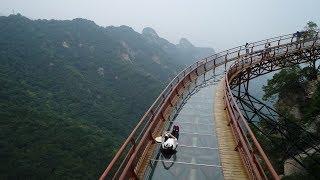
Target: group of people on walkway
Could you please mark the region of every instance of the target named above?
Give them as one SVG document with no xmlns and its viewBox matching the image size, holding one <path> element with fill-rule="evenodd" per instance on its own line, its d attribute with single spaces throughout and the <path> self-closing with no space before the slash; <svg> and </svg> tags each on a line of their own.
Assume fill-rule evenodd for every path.
<svg viewBox="0 0 320 180">
<path fill-rule="evenodd" d="M 269 42 L 265 43 L 265 51 L 264 49 L 261 53 L 262 58 L 268 57 L 269 56 L 271 51 L 270 46 L 271 48 L 271 44 L 270 42 L 268 43 Z M 249 48 L 250 44 L 248 43 L 246 43 L 245 46 L 246 51 L 245 58 L 250 52 L 250 46 Z M 253 48 L 252 46 L 251 48 Z"/>
<path fill-rule="evenodd" d="M 271 51 L 271 44 L 272 43 L 269 42 L 265 43 L 265 48 L 266 49 L 262 50 L 261 54 L 262 58 L 265 58 L 269 56 Z M 300 41 L 305 35 L 306 37 L 306 32 L 304 31 L 298 31 L 292 35 L 294 36 L 292 37 L 296 37 L 296 41 L 298 45 Z M 249 44 L 248 41 L 245 45 L 245 49 L 246 53 L 245 56 L 247 56 L 250 52 L 250 47 L 252 52 L 253 44 Z"/>
</svg>

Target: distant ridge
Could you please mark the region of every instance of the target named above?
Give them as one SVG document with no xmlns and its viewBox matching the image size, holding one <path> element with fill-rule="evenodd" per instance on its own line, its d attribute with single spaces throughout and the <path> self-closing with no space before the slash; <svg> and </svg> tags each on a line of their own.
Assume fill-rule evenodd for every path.
<svg viewBox="0 0 320 180">
<path fill-rule="evenodd" d="M 0 179 L 67 179 L 96 179 L 116 152 L 119 146 L 131 131 L 143 114 L 165 86 L 179 71 L 202 55 L 206 56 L 213 52 L 213 48 L 201 53 L 203 49 L 188 45 L 185 40 L 179 45 L 175 45 L 157 35 L 156 31 L 146 27 L 142 33 L 135 32 L 131 27 L 125 26 L 113 27 L 102 27 L 89 20 L 79 18 L 71 20 L 32 20 L 18 14 L 7 16 L 0 16 L 0 133 Z"/>
</svg>

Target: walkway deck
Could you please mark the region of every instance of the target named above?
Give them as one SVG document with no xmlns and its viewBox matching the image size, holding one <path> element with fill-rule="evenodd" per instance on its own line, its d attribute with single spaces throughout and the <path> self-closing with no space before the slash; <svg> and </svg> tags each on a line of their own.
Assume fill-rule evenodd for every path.
<svg viewBox="0 0 320 180">
<path fill-rule="evenodd" d="M 157 144 L 155 150 L 155 155 L 150 159 L 145 176 L 145 179 L 186 179 L 192 180 L 211 179 L 249 179 L 239 156 L 238 152 L 234 150 L 235 146 L 231 129 L 227 124 L 226 110 L 224 110 L 223 95 L 223 90 L 221 85 L 212 85 L 201 89 L 191 97 L 183 107 L 174 121 L 173 124 L 178 124 L 180 127 L 179 145 L 176 154 L 168 157 L 165 157 L 159 150 L 161 145 Z M 218 86 L 218 92 L 216 90 Z"/>
<path fill-rule="evenodd" d="M 224 80 L 221 80 L 217 88 L 215 98 L 214 110 L 215 118 L 214 118 L 216 126 L 216 132 L 218 139 L 218 144 L 220 157 L 224 176 L 224 179 L 228 180 L 229 179 L 249 179 L 245 168 L 238 152 L 234 150 L 236 146 L 233 136 L 231 128 L 228 124 L 227 112 L 224 109 L 224 103 L 223 96 L 224 98 L 223 92 L 224 94 L 223 84 Z"/>
<path fill-rule="evenodd" d="M 147 179 L 188 179 L 192 180 L 199 179 L 223 179 L 217 139 L 215 132 L 215 124 L 213 120 L 214 116 L 213 109 L 213 104 L 215 92 L 215 86 L 209 86 L 202 89 L 191 97 L 184 106 L 174 121 L 174 124 L 178 124 L 180 127 L 179 145 L 176 154 L 170 157 L 165 157 L 158 151 L 154 159 L 151 159 L 147 173 Z"/>
</svg>

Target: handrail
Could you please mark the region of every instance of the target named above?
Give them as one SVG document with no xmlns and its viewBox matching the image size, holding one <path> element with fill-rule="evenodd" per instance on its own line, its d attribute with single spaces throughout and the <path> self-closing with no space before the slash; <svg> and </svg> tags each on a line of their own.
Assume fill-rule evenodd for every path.
<svg viewBox="0 0 320 180">
<path fill-rule="evenodd" d="M 267 157 L 255 136 L 244 117 L 243 116 L 233 96 L 229 85 L 229 80 L 227 79 L 229 78 L 225 78 L 225 83 L 226 87 L 225 92 L 225 97 L 231 97 L 226 102 L 228 106 L 227 106 L 229 113 L 232 109 L 232 112 L 236 112 L 235 111 L 239 114 L 241 122 L 245 127 L 245 129 L 249 134 L 249 135 L 253 141 L 255 148 L 257 148 L 257 152 L 259 153 L 266 165 L 274 180 L 275 179 L 279 179 L 279 177 L 273 167 L 271 163 Z M 254 152 L 253 153 L 253 149 L 249 150 L 248 146 L 250 147 L 248 139 L 245 143 L 242 137 L 240 142 L 242 146 L 241 147 L 245 149 L 245 152 L 247 157 L 252 157 Z M 259 172 L 256 168 L 255 171 L 255 175 L 259 174 L 259 179 L 265 176 L 264 171 L 263 173 L 262 168 Z M 234 114 L 230 113 L 233 115 L 230 117 L 233 122 L 232 124 L 235 124 L 237 120 L 234 118 Z M 243 129 L 241 134 L 240 131 L 241 130 L 237 130 L 236 134 L 240 137 L 244 135 L 242 134 L 244 130 Z M 231 102 L 233 105 L 232 107 L 230 104 Z M 252 158 L 249 159 L 253 162 Z M 259 162 L 254 162 L 257 163 Z M 227 73 L 226 76 L 227 77 Z"/>
<path fill-rule="evenodd" d="M 259 51 L 265 50 L 266 48 L 266 43 L 275 43 L 276 41 L 276 46 L 267 48 L 267 49 L 271 48 L 280 47 L 280 46 L 288 43 L 288 40 L 292 41 L 294 34 L 289 34 L 280 36 L 259 41 L 250 43 L 251 47 L 243 45 L 220 52 L 206 58 L 204 58 L 194 63 L 186 68 L 177 75 L 172 80 L 161 93 L 156 100 L 151 106 L 138 123 L 129 136 L 120 148 L 106 169 L 101 176 L 100 179 L 104 179 L 107 177 L 114 177 L 114 172 L 118 172 L 122 170 L 129 170 L 132 165 L 127 163 L 134 163 L 133 158 L 135 156 L 139 156 L 138 152 L 142 151 L 141 147 L 141 143 L 145 143 L 146 137 L 151 132 L 151 128 L 159 118 L 158 117 L 162 112 L 163 108 L 170 98 L 172 98 L 172 95 L 177 95 L 173 92 L 177 90 L 177 87 L 189 77 L 190 79 L 190 74 L 196 72 L 196 76 L 202 75 L 197 73 L 199 68 L 203 67 L 205 68 L 204 72 L 214 69 L 219 66 L 223 65 L 227 66 L 228 63 L 246 56 L 255 54 Z M 248 55 L 247 50 L 249 47 L 251 51 Z M 118 167 L 115 165 L 118 163 L 123 164 Z M 124 159 L 120 158 L 124 155 L 126 156 Z M 129 151 L 131 155 L 126 155 Z M 123 173 L 128 173 L 126 172 L 120 172 Z M 233 105 L 237 106 L 236 104 Z"/>
</svg>

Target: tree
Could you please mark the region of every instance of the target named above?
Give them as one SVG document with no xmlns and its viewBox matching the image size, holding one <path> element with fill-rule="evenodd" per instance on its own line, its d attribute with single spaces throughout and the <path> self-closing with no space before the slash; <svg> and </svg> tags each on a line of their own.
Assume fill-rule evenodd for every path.
<svg viewBox="0 0 320 180">
<path fill-rule="evenodd" d="M 307 39 L 311 38 L 315 38 L 313 37 L 317 36 L 317 32 L 318 26 L 315 22 L 311 21 L 308 21 L 305 27 L 304 28 L 305 33 L 304 33 L 303 37 Z M 320 66 L 318 67 L 316 67 L 316 63 L 317 59 L 312 59 L 310 62 L 310 70 L 309 68 L 310 74 L 309 72 L 311 79 L 315 80 L 316 78 L 317 80 L 317 71 Z"/>
<path fill-rule="evenodd" d="M 305 37 L 310 38 L 314 37 L 315 36 L 317 32 L 316 30 L 318 29 L 318 25 L 314 22 L 312 21 L 308 21 L 305 27 L 304 28 L 305 33 Z"/>
<path fill-rule="evenodd" d="M 304 80 L 302 76 L 301 75 L 301 70 L 299 66 L 295 66 L 287 68 L 281 70 L 280 72 L 275 74 L 271 80 L 268 80 L 267 86 L 263 86 L 263 89 L 265 93 L 263 97 L 264 101 L 271 98 L 275 95 L 280 95 L 278 96 L 283 98 L 283 97 L 287 96 L 289 91 L 301 91 L 303 86 Z"/>
</svg>

